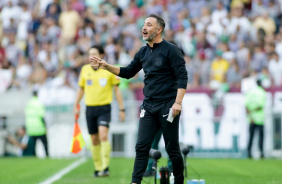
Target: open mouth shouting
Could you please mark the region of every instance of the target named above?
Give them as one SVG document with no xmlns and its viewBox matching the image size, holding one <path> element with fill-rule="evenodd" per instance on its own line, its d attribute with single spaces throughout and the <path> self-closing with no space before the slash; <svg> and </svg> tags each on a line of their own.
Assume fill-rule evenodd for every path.
<svg viewBox="0 0 282 184">
<path fill-rule="evenodd" d="M 148 36 L 148 32 L 147 31 L 143 31 L 143 37 L 147 37 Z"/>
</svg>

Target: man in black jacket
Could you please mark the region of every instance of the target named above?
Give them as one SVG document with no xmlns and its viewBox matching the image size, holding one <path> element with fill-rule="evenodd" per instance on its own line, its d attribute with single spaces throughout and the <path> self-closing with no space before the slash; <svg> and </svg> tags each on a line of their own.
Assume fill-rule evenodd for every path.
<svg viewBox="0 0 282 184">
<path fill-rule="evenodd" d="M 126 67 L 119 67 L 108 64 L 107 62 L 97 57 L 90 58 L 91 65 L 95 68 L 101 68 L 109 71 L 116 75 L 127 79 L 132 77 L 143 68 L 145 75 L 143 92 L 145 96 L 143 103 L 140 108 L 140 121 L 138 133 L 138 139 L 136 145 L 136 155 L 132 177 L 132 184 L 140 184 L 147 165 L 150 149 L 154 138 L 158 130 L 161 129 L 163 133 L 165 143 L 165 147 L 173 166 L 173 173 L 175 177 L 175 184 L 183 184 L 184 180 L 183 171 L 184 167 L 179 145 L 179 119 L 182 106 L 181 104 L 186 91 L 187 81 L 187 72 L 185 68 L 185 63 L 181 51 L 174 45 L 168 42 L 162 38 L 162 33 L 165 27 L 165 21 L 159 16 L 151 13 L 145 21 L 142 31 L 143 33 L 143 40 L 148 41 L 147 45 L 142 47 L 136 54 L 132 62 Z M 173 120 L 169 119 L 169 111 L 172 114 Z"/>
</svg>

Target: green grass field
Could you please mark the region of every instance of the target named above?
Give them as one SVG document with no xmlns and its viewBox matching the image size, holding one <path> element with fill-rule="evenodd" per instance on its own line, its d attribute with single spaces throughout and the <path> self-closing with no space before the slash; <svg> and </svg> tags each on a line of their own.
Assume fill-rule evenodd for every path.
<svg viewBox="0 0 282 184">
<path fill-rule="evenodd" d="M 188 158 L 188 178 L 184 179 L 197 179 L 197 175 L 193 170 L 200 174 L 200 178 L 205 179 L 206 184 L 282 184 L 282 160 L 255 160 L 233 159 L 192 159 Z M 48 159 L 26 158 L 0 158 L 0 184 L 28 184 L 39 183 L 50 177 L 77 160 L 78 159 Z M 59 180 L 54 183 L 59 184 L 122 184 L 129 184 L 134 160 L 133 159 L 119 158 L 112 158 L 110 168 L 111 176 L 107 178 L 96 178 L 92 177 L 93 171 L 93 164 L 90 158 L 86 162 L 65 175 Z M 142 184 L 154 184 L 153 178 L 144 178 Z M 161 167 L 166 165 L 166 159 L 161 159 L 157 166 Z"/>
</svg>

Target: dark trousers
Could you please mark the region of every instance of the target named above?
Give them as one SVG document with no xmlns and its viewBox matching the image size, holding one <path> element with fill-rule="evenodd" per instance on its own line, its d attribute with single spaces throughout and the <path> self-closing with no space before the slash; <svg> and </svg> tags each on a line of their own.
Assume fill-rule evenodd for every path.
<svg viewBox="0 0 282 184">
<path fill-rule="evenodd" d="M 34 142 L 34 151 L 36 147 L 36 143 L 37 139 L 40 139 L 44 146 L 45 151 L 47 158 L 49 156 L 48 147 L 48 143 L 46 133 L 45 135 L 37 136 L 30 136 L 31 140 L 32 138 Z"/>
<path fill-rule="evenodd" d="M 175 184 L 183 184 L 184 180 L 183 169 L 184 171 L 183 159 L 180 151 L 179 142 L 179 119 L 180 115 L 175 117 L 172 123 L 166 120 L 168 116 L 169 110 L 172 106 L 175 100 L 171 100 L 166 103 L 161 104 L 156 106 L 144 103 L 141 107 L 140 120 L 139 124 L 138 137 L 136 145 L 136 154 L 133 173 L 132 176 L 132 183 L 140 184 L 144 173 L 146 169 L 148 161 L 149 155 L 149 151 L 152 145 L 152 143 L 158 130 L 160 129 L 162 130 L 165 143 L 165 147 L 173 166 L 173 174 L 175 178 Z M 142 111 L 144 112 L 145 109 L 144 117 Z"/>
<path fill-rule="evenodd" d="M 252 123 L 251 123 L 249 127 L 249 135 L 248 150 L 249 158 L 251 155 L 251 151 L 253 140 L 254 133 L 256 129 L 259 131 L 259 148 L 262 156 L 263 154 L 263 147 L 264 131 L 264 127 L 263 125 L 259 125 Z"/>
<path fill-rule="evenodd" d="M 161 137 L 162 133 L 161 128 L 157 133 L 152 144 L 151 148 L 158 150 L 159 149 L 158 147 Z M 152 168 L 154 163 L 154 159 L 152 159 L 150 158 L 148 162 L 147 168 L 146 171 L 150 171 L 154 170 Z M 171 172 L 173 171 L 172 168 L 172 164 L 169 158 L 168 160 L 168 167 Z"/>
</svg>

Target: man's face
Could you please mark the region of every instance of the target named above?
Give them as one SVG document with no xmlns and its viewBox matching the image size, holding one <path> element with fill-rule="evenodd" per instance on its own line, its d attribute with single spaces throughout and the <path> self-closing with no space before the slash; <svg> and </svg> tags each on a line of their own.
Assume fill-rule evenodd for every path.
<svg viewBox="0 0 282 184">
<path fill-rule="evenodd" d="M 145 20 L 144 25 L 142 30 L 143 34 L 143 40 L 146 41 L 150 42 L 151 41 L 157 36 L 157 30 L 160 29 L 161 29 L 158 25 L 157 20 L 155 18 L 151 17 L 150 17 Z"/>
</svg>

